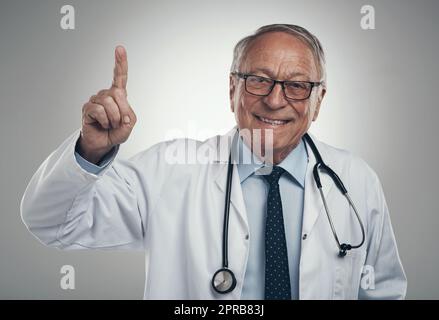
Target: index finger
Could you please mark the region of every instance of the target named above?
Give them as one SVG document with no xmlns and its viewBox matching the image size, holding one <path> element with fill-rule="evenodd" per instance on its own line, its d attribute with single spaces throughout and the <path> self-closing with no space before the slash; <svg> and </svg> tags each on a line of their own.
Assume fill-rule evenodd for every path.
<svg viewBox="0 0 439 320">
<path fill-rule="evenodd" d="M 125 48 L 122 46 L 117 46 L 115 50 L 115 64 L 114 71 L 113 82 L 112 86 L 117 88 L 126 89 L 127 80 L 128 74 L 128 67 L 127 54 Z"/>
</svg>

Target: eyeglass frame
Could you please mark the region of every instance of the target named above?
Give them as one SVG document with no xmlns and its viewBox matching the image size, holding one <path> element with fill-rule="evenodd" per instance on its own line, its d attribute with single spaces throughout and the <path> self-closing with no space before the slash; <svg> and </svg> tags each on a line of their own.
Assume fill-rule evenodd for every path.
<svg viewBox="0 0 439 320">
<path fill-rule="evenodd" d="M 283 81 L 270 78 L 256 75 L 237 72 L 231 72 L 232 75 L 235 75 L 245 80 L 245 90 L 250 94 L 257 96 L 266 96 L 270 95 L 273 89 L 277 83 L 281 84 L 282 90 L 285 98 L 289 100 L 299 101 L 308 100 L 311 95 L 313 89 L 323 84 L 323 81 L 318 82 L 308 81 L 297 81 L 285 80 Z M 289 82 L 308 83 L 311 85 L 308 96 L 305 98 L 299 99 L 291 98 L 286 95 L 285 88 L 285 82 Z M 247 78 L 251 76 L 257 77 L 268 80 L 273 81 L 273 83 L 268 93 L 264 95 L 257 94 L 250 92 L 247 88 Z"/>
</svg>

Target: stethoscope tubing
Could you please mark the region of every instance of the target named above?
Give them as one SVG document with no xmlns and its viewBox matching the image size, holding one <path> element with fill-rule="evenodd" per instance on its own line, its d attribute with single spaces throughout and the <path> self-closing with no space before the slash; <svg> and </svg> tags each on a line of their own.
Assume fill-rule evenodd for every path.
<svg viewBox="0 0 439 320">
<path fill-rule="evenodd" d="M 316 159 L 316 163 L 313 169 L 313 176 L 321 197 L 333 236 L 339 249 L 339 256 L 344 257 L 348 250 L 360 248 L 365 242 L 365 229 L 361 218 L 348 192 L 339 176 L 328 166 L 324 162 L 320 154 L 311 137 L 306 132 L 302 139 L 309 144 Z M 360 226 L 362 235 L 362 239 L 360 243 L 355 245 L 340 243 L 323 191 L 319 173 L 319 169 L 326 172 L 346 199 L 353 210 Z M 232 184 L 233 172 L 234 166 L 232 162 L 232 151 L 230 151 L 228 162 L 224 215 L 223 232 L 222 264 L 222 268 L 216 271 L 212 279 L 212 286 L 216 292 L 224 294 L 232 291 L 236 285 L 236 279 L 233 272 L 228 267 L 228 234 Z M 225 275 L 228 275 L 231 280 L 229 284 L 225 284 Z M 236 133 L 233 138 L 232 147 L 236 137 Z M 222 280 L 215 277 L 223 275 Z"/>
<path fill-rule="evenodd" d="M 227 180 L 225 200 L 224 219 L 225 220 L 223 226 L 223 268 L 228 268 L 228 231 L 229 221 L 230 205 L 231 189 L 233 174 L 233 165 L 229 165 L 232 163 L 231 154 L 230 152 L 229 158 L 229 162 L 227 174 Z"/>
</svg>

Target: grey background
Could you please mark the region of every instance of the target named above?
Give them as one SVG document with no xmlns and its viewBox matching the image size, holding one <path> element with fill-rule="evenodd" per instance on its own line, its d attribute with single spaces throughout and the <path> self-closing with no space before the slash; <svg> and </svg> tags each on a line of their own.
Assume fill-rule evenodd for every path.
<svg viewBox="0 0 439 320">
<path fill-rule="evenodd" d="M 318 36 L 326 50 L 329 87 L 320 116 L 311 129 L 322 140 L 362 156 L 378 173 L 384 187 L 401 256 L 409 281 L 407 298 L 439 298 L 438 202 L 437 181 L 438 129 L 436 125 L 439 114 L 437 103 L 438 81 L 438 1 L 303 1 L 103 1 L 2 1 L 0 9 L 0 139 L 1 144 L 0 231 L 0 298 L 47 299 L 116 299 L 142 299 L 144 283 L 144 253 L 88 251 L 64 252 L 43 247 L 27 231 L 20 218 L 19 203 L 28 181 L 41 163 L 64 139 L 80 126 L 81 107 L 91 94 L 110 85 L 113 65 L 113 49 L 119 43 L 127 47 L 130 67 L 128 85 L 129 99 L 140 119 L 129 141 L 122 146 L 121 157 L 127 157 L 173 135 L 205 137 L 228 129 L 235 123 L 228 102 L 228 74 L 234 43 L 263 24 L 284 22 L 302 25 Z M 60 267 L 66 264 L 74 265 L 76 272 L 76 290 L 66 291 L 60 289 Z M 360 7 L 365 4 L 374 5 L 376 12 L 376 31 L 360 29 Z M 69 3 L 76 8 L 76 30 L 60 29 L 60 7 Z M 167 89 L 167 80 L 186 78 L 183 85 L 171 94 Z"/>
</svg>

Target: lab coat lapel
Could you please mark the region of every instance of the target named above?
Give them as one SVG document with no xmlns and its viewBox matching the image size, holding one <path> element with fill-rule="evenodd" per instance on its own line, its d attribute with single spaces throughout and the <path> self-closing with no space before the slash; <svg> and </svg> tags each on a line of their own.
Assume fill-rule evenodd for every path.
<svg viewBox="0 0 439 320">
<path fill-rule="evenodd" d="M 216 165 L 220 166 L 217 176 L 215 177 L 215 181 L 220 190 L 224 195 L 224 199 L 225 197 L 227 178 L 228 162 L 229 152 L 224 152 L 224 150 L 229 150 L 226 143 L 231 142 L 231 139 L 236 131 L 236 127 L 235 127 L 225 135 L 220 137 L 219 143 L 220 143 L 222 152 L 219 155 L 216 161 Z M 243 196 L 238 171 L 235 163 L 233 170 L 232 182 L 231 203 L 230 213 L 234 208 L 238 215 L 238 220 L 242 223 L 243 229 L 247 229 L 248 227 L 245 204 Z"/>
<path fill-rule="evenodd" d="M 314 225 L 320 214 L 324 209 L 323 203 L 313 175 L 313 170 L 316 163 L 316 159 L 310 147 L 307 144 L 308 158 L 308 163 L 305 181 L 304 209 L 303 216 L 302 234 L 309 236 Z M 323 193 L 326 199 L 330 190 L 333 188 L 334 184 L 331 178 L 326 174 L 320 171 L 320 177 L 323 189 Z M 325 152 L 325 149 L 320 142 L 316 140 L 314 136 L 310 134 L 311 138 L 312 138 L 324 161 L 328 164 L 327 160 L 330 160 Z"/>
<path fill-rule="evenodd" d="M 308 163 L 305 181 L 304 207 L 302 233 L 309 235 L 319 215 L 324 209 L 320 193 L 315 183 L 313 175 L 313 169 L 316 163 L 316 159 L 309 146 L 306 144 L 308 153 Z M 220 166 L 215 181 L 221 192 L 225 195 L 227 178 L 228 160 L 229 153 L 224 151 L 228 143 L 230 142 L 233 135 L 236 131 L 236 126 L 225 135 L 220 137 L 217 148 L 221 148 L 222 151 L 215 161 L 216 165 Z M 245 203 L 243 198 L 241 186 L 236 165 L 234 165 L 232 184 L 231 205 L 236 211 L 244 229 L 248 229 L 248 224 L 246 214 Z M 337 171 L 335 164 L 326 152 L 325 146 L 318 141 L 314 136 L 310 134 L 325 163 Z M 326 198 L 334 185 L 333 180 L 326 174 L 320 171 L 320 176 L 323 188 L 323 193 Z"/>
</svg>

